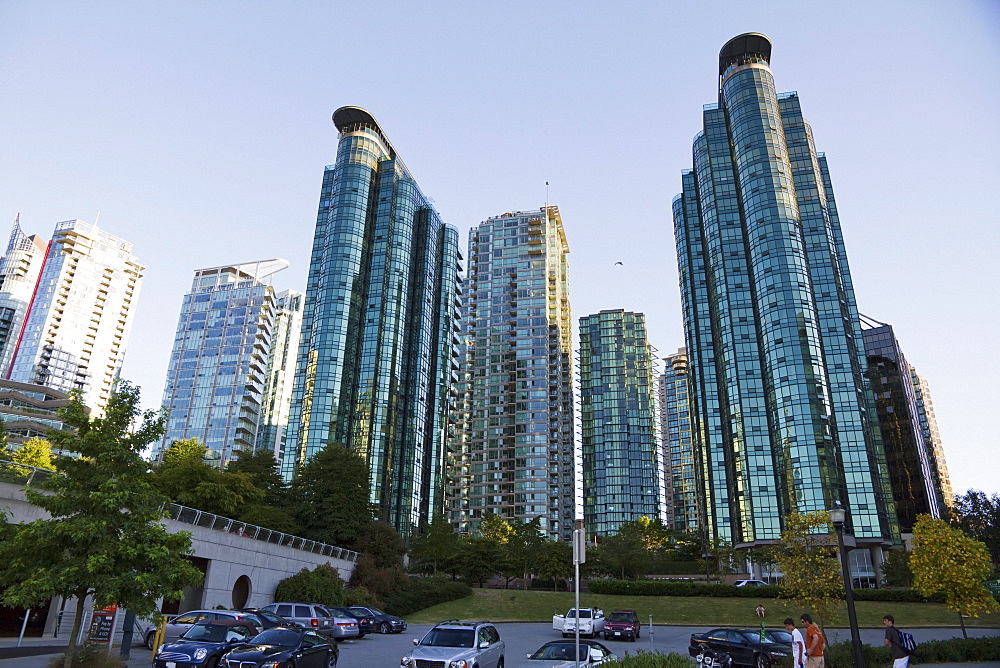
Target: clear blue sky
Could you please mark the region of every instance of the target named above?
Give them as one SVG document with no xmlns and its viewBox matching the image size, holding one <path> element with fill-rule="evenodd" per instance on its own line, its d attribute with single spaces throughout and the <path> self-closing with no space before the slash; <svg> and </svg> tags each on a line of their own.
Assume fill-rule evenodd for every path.
<svg viewBox="0 0 1000 668">
<path fill-rule="evenodd" d="M 665 355 L 683 344 L 670 204 L 691 161 L 691 139 L 701 126 L 701 106 L 717 99 L 717 52 L 729 38 L 747 31 L 765 32 L 774 42 L 772 68 L 780 91 L 798 90 L 819 149 L 828 155 L 860 309 L 894 327 L 908 357 L 931 386 L 954 486 L 997 492 L 996 399 L 1000 372 L 1000 184 L 998 116 L 1000 105 L 1000 3 L 990 1 L 908 2 L 432 2 L 89 2 L 1 0 L 0 7 L 0 239 L 20 211 L 23 229 L 49 238 L 55 222 L 80 217 L 132 242 L 147 271 L 123 374 L 143 387 L 145 404 L 158 406 L 181 299 L 196 268 L 282 256 L 293 266 L 274 277 L 274 287 L 304 289 L 323 165 L 334 162 L 337 136 L 329 117 L 340 105 L 361 105 L 373 113 L 444 218 L 463 232 L 490 215 L 542 206 L 546 197 L 561 209 L 571 249 L 571 292 L 575 319 L 602 309 L 623 308 L 647 313 L 654 345 Z"/>
</svg>

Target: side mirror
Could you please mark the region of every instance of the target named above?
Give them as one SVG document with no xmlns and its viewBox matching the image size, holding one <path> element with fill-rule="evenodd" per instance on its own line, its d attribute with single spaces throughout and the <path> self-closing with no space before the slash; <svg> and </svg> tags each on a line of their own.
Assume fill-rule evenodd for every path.
<svg viewBox="0 0 1000 668">
<path fill-rule="evenodd" d="M 483 641 L 479 643 L 479 649 L 485 649 L 489 647 L 489 642 L 487 641 Z"/>
<path fill-rule="evenodd" d="M 418 638 L 414 638 L 413 640 L 413 644 L 415 645 L 419 645 L 420 640 Z"/>
</svg>

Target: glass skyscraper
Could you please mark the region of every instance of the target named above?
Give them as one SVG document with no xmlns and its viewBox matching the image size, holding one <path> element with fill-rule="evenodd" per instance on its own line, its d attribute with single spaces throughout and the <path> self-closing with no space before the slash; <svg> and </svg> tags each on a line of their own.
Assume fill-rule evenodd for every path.
<svg viewBox="0 0 1000 668">
<path fill-rule="evenodd" d="M 83 402 L 95 417 L 101 417 L 122 364 L 133 320 L 144 268 L 132 253 L 132 244 L 81 220 L 58 222 L 42 263 L 18 340 L 8 339 L 15 345 L 7 375 L 9 380 L 46 386 L 62 392 L 80 391 Z M 15 245 L 17 251 L 29 255 L 35 252 L 21 238 Z"/>
<path fill-rule="evenodd" d="M 696 532 L 702 527 L 700 488 L 698 482 L 688 387 L 688 358 L 685 348 L 680 348 L 677 352 L 665 358 L 665 369 L 660 378 L 661 444 L 665 466 L 665 494 L 668 511 L 668 527 L 681 532 Z"/>
<path fill-rule="evenodd" d="M 443 223 L 371 113 L 357 107 L 341 107 L 332 116 L 340 135 L 336 163 L 326 168 L 323 178 L 303 313 L 303 321 L 283 470 L 289 478 L 298 466 L 333 441 L 360 452 L 369 465 L 372 497 L 377 516 L 406 534 L 444 509 L 443 464 L 455 335 L 457 277 L 460 260 L 457 229 Z"/>
<path fill-rule="evenodd" d="M 468 294 L 464 302 L 460 374 L 456 387 L 459 409 L 449 446 L 449 517 L 461 531 L 474 531 L 487 510 L 510 520 L 541 519 L 543 530 L 550 539 L 570 540 L 575 516 L 575 468 L 572 375 L 572 326 L 568 287 L 568 245 L 558 207 L 546 206 L 539 210 L 515 212 L 489 218 L 469 232 Z"/>
<path fill-rule="evenodd" d="M 0 262 L 0 377 L 6 378 L 13 355 L 24 324 L 25 317 L 33 297 L 42 265 L 45 259 L 48 245 L 35 235 L 26 236 L 19 225 L 19 215 L 15 222 L 6 251 Z"/>
<path fill-rule="evenodd" d="M 911 364 L 910 369 L 911 380 L 914 388 L 917 407 L 917 413 L 925 441 L 933 453 L 933 462 L 936 472 L 942 504 L 950 508 L 955 508 L 955 497 L 952 486 L 934 410 L 933 403 L 927 381 L 917 373 L 916 369 Z"/>
<path fill-rule="evenodd" d="M 260 423 L 268 360 L 275 318 L 275 297 L 273 288 L 265 279 L 289 266 L 286 260 L 273 259 L 196 270 L 190 293 L 184 296 L 168 369 L 162 404 L 168 412 L 167 427 L 156 454 L 158 459 L 174 440 L 197 438 L 207 449 L 206 460 L 223 467 L 241 451 L 254 452 Z"/>
<path fill-rule="evenodd" d="M 708 534 L 741 548 L 778 539 L 788 513 L 827 510 L 838 500 L 848 512 L 848 530 L 874 551 L 899 539 L 883 448 L 875 419 L 875 406 L 868 381 L 861 329 L 827 162 L 815 149 L 811 128 L 803 118 L 797 93 L 777 94 L 770 66 L 771 43 L 765 36 L 751 32 L 730 40 L 719 53 L 719 102 L 703 108 L 703 129 L 693 140 L 694 169 L 682 174 L 683 192 L 672 201 L 690 376 L 689 392 Z"/>
<path fill-rule="evenodd" d="M 928 514 L 936 518 L 941 517 L 943 498 L 935 464 L 935 454 L 932 446 L 926 442 L 910 368 L 890 325 L 862 316 L 864 344 L 867 355 L 869 376 L 875 396 L 876 409 L 887 461 L 889 477 L 901 532 L 910 533 L 919 514 Z"/>
<path fill-rule="evenodd" d="M 261 422 L 255 449 L 265 449 L 272 452 L 279 463 L 283 460 L 291 405 L 292 389 L 302 321 L 303 294 L 294 290 L 285 290 L 275 295 L 275 323 L 272 330 L 271 343 L 267 364 L 267 379 L 264 392 Z"/>
<path fill-rule="evenodd" d="M 661 467 L 657 429 L 654 361 L 652 349 L 648 342 L 644 314 L 614 309 L 580 318 L 580 380 L 584 525 L 588 536 L 616 534 L 623 523 L 645 517 L 664 520 L 661 505 Z"/>
</svg>

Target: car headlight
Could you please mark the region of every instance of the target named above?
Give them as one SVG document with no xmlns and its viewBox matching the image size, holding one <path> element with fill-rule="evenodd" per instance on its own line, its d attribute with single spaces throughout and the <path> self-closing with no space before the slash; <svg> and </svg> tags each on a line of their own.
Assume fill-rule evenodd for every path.
<svg viewBox="0 0 1000 668">
<path fill-rule="evenodd" d="M 458 660 L 454 661 L 450 661 L 449 668 L 469 668 L 469 663 L 465 660 Z"/>
<path fill-rule="evenodd" d="M 770 654 L 774 657 L 781 657 L 788 656 L 788 654 L 784 652 L 776 651 L 771 651 Z"/>
<path fill-rule="evenodd" d="M 280 668 L 282 661 L 269 661 L 262 664 L 261 668 Z"/>
<path fill-rule="evenodd" d="M 207 655 L 209 651 L 205 648 L 199 648 L 193 653 L 193 658 L 197 661 L 202 661 Z"/>
</svg>

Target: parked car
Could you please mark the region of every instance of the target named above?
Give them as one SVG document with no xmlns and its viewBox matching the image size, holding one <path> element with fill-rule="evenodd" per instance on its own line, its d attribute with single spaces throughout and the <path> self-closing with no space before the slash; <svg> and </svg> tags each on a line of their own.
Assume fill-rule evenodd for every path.
<svg viewBox="0 0 1000 668">
<path fill-rule="evenodd" d="M 450 620 L 436 625 L 420 639 L 414 639 L 414 648 L 402 658 L 400 664 L 401 668 L 414 668 L 428 666 L 447 666 L 451 667 L 466 666 L 477 666 L 481 668 L 503 668 L 505 645 L 494 625 L 486 621 L 474 622 L 464 622 L 456 620 Z"/>
<path fill-rule="evenodd" d="M 691 634 L 689 646 L 689 655 L 693 657 L 710 652 L 725 653 L 730 656 L 734 664 L 753 666 L 757 668 L 764 668 L 781 663 L 784 657 L 791 656 L 791 633 L 783 629 L 756 629 L 720 628 L 704 633 Z"/>
<path fill-rule="evenodd" d="M 605 640 L 616 639 L 622 639 L 633 641 L 640 637 L 641 625 L 637 612 L 634 610 L 616 610 L 607 618 L 603 634 Z"/>
<path fill-rule="evenodd" d="M 234 647 L 224 655 L 218 668 L 272 668 L 278 666 L 295 666 L 295 668 L 336 668 L 339 657 L 339 646 L 313 631 L 305 628 L 274 628 L 262 632 L 247 643 Z"/>
<path fill-rule="evenodd" d="M 767 582 L 760 580 L 752 579 L 736 580 L 734 584 L 736 587 L 755 586 L 768 586 Z"/>
<path fill-rule="evenodd" d="M 359 633 L 356 619 L 345 617 L 337 618 L 323 605 L 311 603 L 299 603 L 276 602 L 261 609 L 272 612 L 285 618 L 304 628 L 312 630 L 331 637 L 339 641 L 348 638 L 357 637 Z"/>
<path fill-rule="evenodd" d="M 355 619 L 357 622 L 359 631 L 358 638 L 363 638 L 366 634 L 376 632 L 378 629 L 377 621 L 373 615 L 364 615 L 346 608 L 342 608 L 325 606 L 327 610 L 331 612 L 336 617 L 346 616 Z"/>
<path fill-rule="evenodd" d="M 250 617 L 247 613 L 231 610 L 194 610 L 168 618 L 164 635 L 161 639 L 161 643 L 171 642 L 176 640 L 188 630 L 193 624 L 220 619 L 241 619 Z M 145 628 L 143 636 L 146 647 L 152 649 L 157 628 L 157 624 L 149 624 Z"/>
<path fill-rule="evenodd" d="M 248 619 L 219 619 L 192 625 L 176 642 L 167 643 L 160 647 L 153 659 L 153 668 L 175 668 L 182 666 L 189 668 L 207 667 L 214 668 L 223 654 L 233 648 L 235 644 L 245 643 L 258 634 L 258 628 Z"/>
<path fill-rule="evenodd" d="M 376 621 L 378 632 L 383 634 L 396 633 L 400 633 L 406 630 L 407 624 L 405 620 L 399 617 L 387 614 L 375 608 L 364 606 L 351 606 L 348 610 L 362 615 L 374 617 Z"/>
<path fill-rule="evenodd" d="M 527 662 L 522 664 L 522 668 L 551 668 L 574 665 L 576 658 L 576 646 L 575 641 L 565 639 L 548 642 L 535 652 L 527 655 Z M 595 640 L 580 640 L 580 666 L 594 666 L 619 658 L 608 648 Z"/>
<path fill-rule="evenodd" d="M 552 619 L 554 629 L 561 631 L 564 638 L 575 635 L 577 630 L 577 624 L 579 621 L 579 635 L 584 636 L 595 637 L 604 629 L 605 623 L 604 614 L 602 610 L 595 608 L 580 608 L 578 612 L 575 608 L 569 610 L 566 615 L 555 614 Z"/>
<path fill-rule="evenodd" d="M 247 613 L 260 622 L 256 624 L 260 630 L 265 630 L 277 627 L 296 627 L 300 625 L 271 611 L 258 608 L 244 608 L 239 611 Z"/>
</svg>

